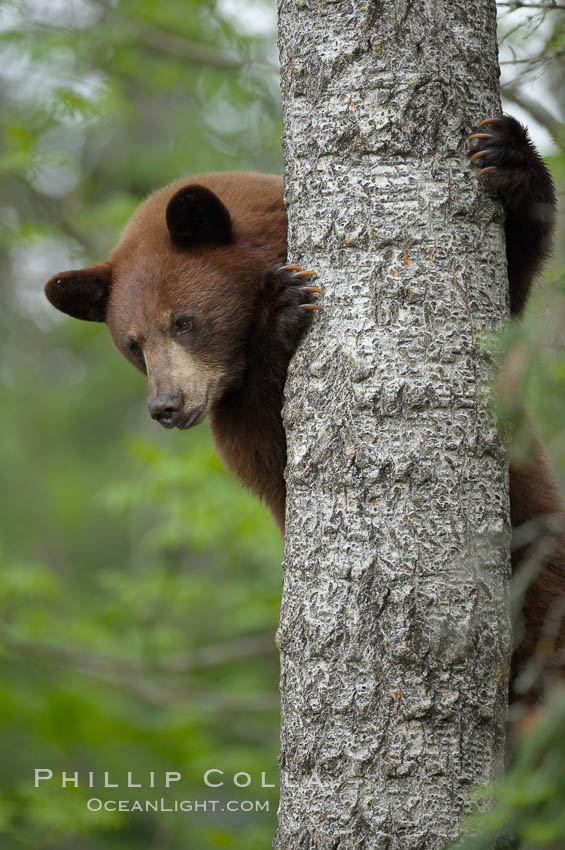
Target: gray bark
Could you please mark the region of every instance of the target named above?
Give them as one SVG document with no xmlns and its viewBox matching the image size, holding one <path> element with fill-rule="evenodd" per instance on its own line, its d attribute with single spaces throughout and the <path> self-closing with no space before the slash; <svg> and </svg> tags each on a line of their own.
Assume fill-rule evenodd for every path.
<svg viewBox="0 0 565 850">
<path fill-rule="evenodd" d="M 480 185 L 467 162 L 465 138 L 477 121 L 499 110 L 495 4 L 490 0 L 280 0 L 280 43 L 284 120 L 285 189 L 289 215 L 289 260 L 319 271 L 319 285 L 326 289 L 325 312 L 317 315 L 290 367 L 284 415 L 288 441 L 285 577 L 279 636 L 282 666 L 281 799 L 275 849 L 288 850 L 375 848 L 406 850 L 441 848 L 457 835 L 462 817 L 473 808 L 470 789 L 500 773 L 503 757 L 510 633 L 507 586 L 509 530 L 507 466 L 487 404 L 486 386 L 494 364 L 482 344 L 483 335 L 500 327 L 508 311 L 501 211 Z"/>
</svg>

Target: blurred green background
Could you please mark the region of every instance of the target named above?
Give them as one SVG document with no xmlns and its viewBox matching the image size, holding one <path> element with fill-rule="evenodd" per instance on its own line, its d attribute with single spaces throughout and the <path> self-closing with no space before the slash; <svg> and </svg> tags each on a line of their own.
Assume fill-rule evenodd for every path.
<svg viewBox="0 0 565 850">
<path fill-rule="evenodd" d="M 0 389 L 0 847 L 4 850 L 86 850 L 267 849 L 274 833 L 277 789 L 261 788 L 261 775 L 277 783 L 278 717 L 278 661 L 274 644 L 280 595 L 282 546 L 269 514 L 220 466 L 204 425 L 187 434 L 164 431 L 146 415 L 144 378 L 116 354 L 103 327 L 65 319 L 45 302 L 41 285 L 52 273 L 105 258 L 136 204 L 155 187 L 188 173 L 239 168 L 281 173 L 282 163 L 275 3 L 261 0 L 0 0 Z M 550 450 L 561 482 L 565 482 L 565 387 L 563 271 L 565 259 L 562 241 L 525 326 L 508 334 L 510 352 L 521 351 L 522 384 Z M 140 814 L 87 812 L 84 802 L 93 796 L 104 799 L 155 798 L 269 802 L 271 811 Z M 558 23 L 550 18 L 539 57 L 530 69 L 563 101 L 563 36 Z M 549 161 L 564 196 L 565 158 L 556 138 Z M 522 25 L 507 36 L 517 51 L 541 36 Z M 201 776 L 209 767 L 225 770 L 226 787 L 207 790 Z M 157 792 L 125 790 L 126 771 L 145 784 L 155 770 Z M 167 795 L 160 779 L 164 770 L 180 770 L 184 780 Z M 57 781 L 33 789 L 33 768 L 52 768 Z M 82 786 L 60 789 L 60 771 L 80 771 Z M 513 102 L 528 107 L 519 77 L 529 69 L 517 64 Z M 250 787 L 236 789 L 230 776 L 241 771 L 251 774 Z M 104 770 L 123 785 L 118 791 L 100 787 Z M 89 770 L 98 775 L 94 792 L 84 785 Z"/>
<path fill-rule="evenodd" d="M 241 168 L 281 173 L 280 116 L 274 4 L 260 2 L 69 2 L 0 3 L 0 240 L 1 290 L 0 379 L 2 394 L 0 425 L 1 526 L 0 535 L 0 847 L 11 848 L 242 848 L 268 848 L 273 836 L 278 789 L 261 789 L 261 773 L 278 786 L 278 660 L 274 640 L 280 598 L 282 545 L 268 512 L 222 469 L 204 425 L 188 434 L 166 432 L 147 417 L 144 378 L 114 352 L 104 327 L 66 320 L 45 302 L 41 285 L 49 274 L 106 257 L 120 230 L 141 199 L 158 186 L 190 172 Z M 271 811 L 176 814 L 89 813 L 84 806 L 88 797 L 115 799 L 164 797 L 162 771 L 181 771 L 184 780 L 170 792 L 173 799 L 269 802 Z M 110 781 L 149 782 L 149 771 L 156 771 L 157 792 L 55 787 L 55 782 L 33 789 L 33 768 L 69 771 L 111 772 Z M 207 789 L 201 777 L 209 767 L 225 770 L 225 788 Z M 241 770 L 253 778 L 249 788 L 235 788 L 230 777 Z"/>
</svg>

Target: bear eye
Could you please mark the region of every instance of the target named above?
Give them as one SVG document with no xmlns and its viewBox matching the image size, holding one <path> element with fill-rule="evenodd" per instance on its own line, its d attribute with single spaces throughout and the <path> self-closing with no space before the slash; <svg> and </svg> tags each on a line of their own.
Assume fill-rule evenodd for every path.
<svg viewBox="0 0 565 850">
<path fill-rule="evenodd" d="M 127 340 L 127 346 L 129 351 L 134 358 L 143 370 L 145 370 L 145 361 L 142 349 L 138 342 L 131 338 Z"/>
<path fill-rule="evenodd" d="M 181 314 L 173 317 L 172 324 L 174 333 L 178 335 L 189 333 L 195 329 L 195 321 L 193 317 L 185 314 Z"/>
</svg>

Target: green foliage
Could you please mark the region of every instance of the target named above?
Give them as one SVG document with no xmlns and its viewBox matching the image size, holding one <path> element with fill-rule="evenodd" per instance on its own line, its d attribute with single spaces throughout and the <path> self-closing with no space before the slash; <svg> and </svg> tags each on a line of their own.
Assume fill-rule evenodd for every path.
<svg viewBox="0 0 565 850">
<path fill-rule="evenodd" d="M 144 380 L 114 352 L 103 328 L 59 319 L 43 300 L 41 284 L 53 272 L 105 258 L 135 206 L 152 189 L 184 174 L 230 168 L 280 172 L 280 117 L 274 27 L 275 5 L 267 0 L 68 0 L 61 4 L 31 0 L 0 0 L 0 281 L 0 339 L 2 519 L 0 533 L 0 845 L 3 850 L 179 848 L 257 850 L 271 845 L 277 790 L 261 787 L 261 774 L 276 782 L 278 664 L 274 647 L 280 588 L 280 541 L 267 512 L 220 467 L 204 425 L 187 434 L 166 434 L 147 419 Z M 496 804 L 486 819 L 477 819 L 466 848 L 487 848 L 495 837 L 514 829 L 533 847 L 557 848 L 565 845 L 564 698 L 558 691 L 519 747 L 514 766 L 493 792 Z M 508 332 L 508 356 L 563 481 L 565 477 L 565 397 L 562 341 L 565 256 L 559 252 L 525 324 Z M 93 796 L 103 799 L 219 800 L 217 811 L 182 813 L 88 812 L 85 802 Z M 228 800 L 269 801 L 270 812 L 227 811 Z M 207 789 L 201 776 L 209 767 L 225 770 L 226 786 Z M 127 770 L 146 785 L 151 771 L 158 777 L 155 790 L 124 788 Z M 51 768 L 58 781 L 33 788 L 34 768 Z M 79 788 L 60 788 L 60 772 L 77 770 L 83 781 Z M 182 772 L 183 782 L 166 791 L 161 778 L 165 770 Z M 565 185 L 565 158 L 561 154 L 550 163 L 561 188 Z M 235 788 L 230 777 L 243 770 L 252 776 L 250 788 Z M 118 791 L 100 785 L 104 770 L 122 784 Z M 83 783 L 89 770 L 98 776 L 93 792 Z M 564 36 L 556 27 L 551 45 L 559 51 Z"/>
<path fill-rule="evenodd" d="M 70 0 L 59 5 L 4 0 L 0 5 L 0 97 L 3 118 L 0 139 L 0 263 L 2 270 L 0 337 L 2 521 L 0 531 L 0 845 L 3 850 L 69 848 L 116 850 L 141 847 L 249 850 L 270 845 L 278 788 L 261 788 L 262 771 L 268 783 L 277 783 L 278 715 L 278 661 L 274 641 L 280 593 L 281 540 L 267 512 L 226 473 L 216 457 L 205 425 L 187 434 L 165 433 L 146 415 L 144 379 L 114 351 L 103 327 L 61 319 L 43 300 L 42 284 L 53 272 L 105 258 L 133 209 L 150 190 L 185 173 L 228 168 L 280 171 L 278 80 L 270 4 L 252 6 L 263 27 L 245 28 L 233 13 L 245 14 L 245 4 L 176 0 L 161 4 L 142 0 Z M 85 803 L 90 799 L 219 801 L 217 811 L 182 813 L 89 812 Z M 227 811 L 228 800 L 269 802 L 270 811 Z M 209 767 L 225 771 L 225 786 L 208 789 L 202 776 Z M 51 768 L 57 780 L 34 788 L 34 768 Z M 146 785 L 153 770 L 156 789 L 127 789 L 127 770 Z M 81 787 L 61 788 L 61 771 L 80 771 Z M 167 791 L 161 779 L 166 771 L 181 771 L 183 779 Z M 253 778 L 249 788 L 234 786 L 231 777 L 242 770 Z M 104 770 L 121 788 L 103 788 Z M 94 790 L 86 786 L 88 770 L 98 776 Z"/>
<path fill-rule="evenodd" d="M 488 802 L 492 805 L 490 810 L 469 820 L 467 825 L 468 835 L 457 846 L 457 850 L 490 850 L 497 842 L 512 836 L 520 838 L 525 848 L 545 848 L 549 850 L 561 850 L 565 841 L 565 718 L 565 688 L 561 686 L 554 689 L 542 710 L 528 720 L 528 731 L 515 741 L 516 755 L 511 768 L 503 779 L 490 789 L 485 789 L 477 795 L 478 805 Z"/>
</svg>

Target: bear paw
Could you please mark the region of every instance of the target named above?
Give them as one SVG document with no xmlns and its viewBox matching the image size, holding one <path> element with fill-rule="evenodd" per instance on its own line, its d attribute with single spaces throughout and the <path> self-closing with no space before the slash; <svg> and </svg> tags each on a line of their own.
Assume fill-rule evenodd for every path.
<svg viewBox="0 0 565 850">
<path fill-rule="evenodd" d="M 467 138 L 478 142 L 469 159 L 481 166 L 476 176 L 485 179 L 489 188 L 499 193 L 506 209 L 522 204 L 525 195 L 538 194 L 540 182 L 543 187 L 546 181 L 546 170 L 529 137 L 526 129 L 513 117 L 506 115 L 482 120 L 476 127 L 482 131 L 473 133 Z"/>
<path fill-rule="evenodd" d="M 304 270 L 296 265 L 284 265 L 270 270 L 266 276 L 263 289 L 262 308 L 263 328 L 268 327 L 270 333 L 275 335 L 287 350 L 295 348 L 299 333 L 310 323 L 314 310 L 323 310 L 322 306 L 311 302 L 311 296 L 315 294 L 325 294 L 324 290 L 318 287 L 309 285 L 308 281 L 318 276 L 313 270 Z"/>
</svg>

